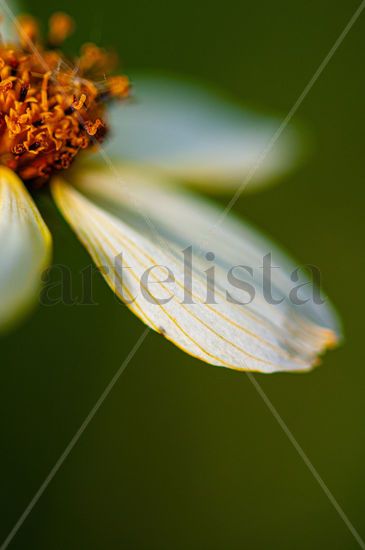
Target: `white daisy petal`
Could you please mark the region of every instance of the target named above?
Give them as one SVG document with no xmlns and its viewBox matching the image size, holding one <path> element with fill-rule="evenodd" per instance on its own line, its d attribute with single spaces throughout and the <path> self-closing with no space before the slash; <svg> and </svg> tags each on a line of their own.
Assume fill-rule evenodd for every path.
<svg viewBox="0 0 365 550">
<path fill-rule="evenodd" d="M 0 330 L 5 329 L 20 316 L 24 315 L 36 299 L 37 294 L 41 281 L 41 273 L 47 266 L 50 259 L 52 244 L 50 234 L 30 196 L 19 178 L 10 170 L 4 167 L 0 167 L 0 248 L 1 252 L 0 267 Z"/>
<path fill-rule="evenodd" d="M 2 18 L 0 22 L 0 33 L 2 40 L 6 43 L 17 43 L 19 38 L 14 21 L 14 17 L 19 14 L 19 2 L 12 0 L 10 1 L 8 0 L 5 5 L 2 3 L 2 10 L 0 14 Z"/>
<path fill-rule="evenodd" d="M 208 363 L 237 369 L 265 372 L 307 370 L 317 362 L 317 356 L 336 341 L 330 310 L 322 305 L 331 326 L 324 325 L 315 308 L 311 312 L 312 319 L 286 302 L 279 307 L 266 304 L 256 280 L 255 287 L 257 294 L 252 304 L 243 305 L 227 300 L 224 283 L 228 265 L 248 264 L 262 257 L 259 245 L 269 245 L 269 251 L 273 251 L 273 246 L 237 221 L 231 219 L 214 234 L 215 246 L 209 249 L 215 253 L 216 279 L 215 303 L 207 303 L 207 288 L 205 271 L 209 263 L 201 258 L 194 246 L 193 273 L 184 265 L 182 249 L 190 244 L 195 245 L 204 232 L 217 220 L 215 208 L 202 201 L 196 201 L 189 195 L 143 182 L 137 175 L 125 174 L 149 219 L 147 223 L 144 215 L 139 214 L 133 199 L 104 172 L 83 172 L 77 183 L 82 194 L 58 178 L 52 185 L 53 195 L 59 207 L 97 264 L 105 267 L 103 275 L 115 293 L 148 325 L 188 353 Z M 283 283 L 276 281 L 276 289 L 285 290 L 288 275 L 283 275 Z M 240 300 L 229 286 L 231 298 Z M 186 275 L 192 279 L 191 287 L 187 282 Z M 93 199 L 86 198 L 84 194 L 89 194 Z M 159 234 L 153 233 L 156 226 Z"/>
<path fill-rule="evenodd" d="M 128 163 L 156 170 L 167 175 L 209 188 L 229 191 L 243 181 L 255 167 L 280 124 L 280 120 L 253 113 L 229 102 L 217 94 L 198 85 L 172 79 L 147 76 L 133 79 L 136 100 L 130 104 L 115 105 L 110 110 L 111 137 L 105 145 L 106 150 L 111 156 Z M 299 142 L 297 133 L 289 127 L 265 158 L 247 186 L 246 191 L 282 175 L 298 160 Z"/>
</svg>

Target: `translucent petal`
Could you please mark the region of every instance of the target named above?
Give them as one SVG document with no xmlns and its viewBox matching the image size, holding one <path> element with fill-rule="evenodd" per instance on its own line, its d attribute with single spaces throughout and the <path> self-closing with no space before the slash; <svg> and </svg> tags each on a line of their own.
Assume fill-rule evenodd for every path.
<svg viewBox="0 0 365 550">
<path fill-rule="evenodd" d="M 215 300 L 207 299 L 206 269 L 212 265 L 203 255 L 198 242 L 218 219 L 216 209 L 182 192 L 145 182 L 136 174 L 124 174 L 124 181 L 128 179 L 130 192 L 106 174 L 94 171 L 80 174 L 77 184 L 82 194 L 58 178 L 53 184 L 53 195 L 59 207 L 97 264 L 104 267 L 103 275 L 114 292 L 147 324 L 188 353 L 208 363 L 237 369 L 265 372 L 305 370 L 317 363 L 318 355 L 336 342 L 336 322 L 329 307 L 324 303 L 319 316 L 319 305 L 302 311 L 287 300 L 278 307 L 266 303 L 257 280 L 252 280 L 255 290 L 255 300 L 244 306 L 234 288 L 225 286 L 228 267 L 240 264 L 251 265 L 261 259 L 264 251 L 278 251 L 270 242 L 262 238 L 251 229 L 232 219 L 218 227 L 207 250 L 214 251 L 216 275 Z M 275 290 L 285 294 L 289 276 L 286 271 L 275 283 Z M 192 269 L 184 263 L 183 249 L 192 244 L 193 253 Z M 282 255 L 277 253 L 274 261 L 282 260 Z M 232 300 L 226 299 L 228 289 Z M 285 258 L 285 270 L 289 261 Z"/>
<path fill-rule="evenodd" d="M 19 317 L 25 314 L 31 305 L 35 302 L 41 281 L 41 273 L 47 267 L 51 254 L 52 243 L 50 234 L 30 196 L 19 178 L 11 171 L 4 167 L 0 167 L 0 248 L 1 252 L 0 265 L 0 330 L 5 329 Z"/>
<path fill-rule="evenodd" d="M 19 39 L 14 22 L 14 18 L 20 13 L 19 2 L 14 0 L 7 0 L 6 4 L 2 4 L 0 27 L 0 33 L 2 38 L 5 43 L 18 43 Z"/>
<path fill-rule="evenodd" d="M 110 113 L 111 135 L 105 146 L 107 152 L 113 157 L 130 164 L 134 164 L 214 190 L 229 191 L 236 187 L 249 176 L 251 181 L 245 186 L 246 191 L 266 182 L 274 180 L 290 169 L 298 159 L 300 145 L 298 135 L 292 128 L 288 128 L 262 162 L 261 157 L 280 124 L 278 119 L 257 114 L 227 101 L 216 93 L 199 85 L 171 79 L 144 76 L 133 79 L 135 94 L 135 100 L 130 104 L 120 104 L 112 107 Z M 252 171 L 256 172 L 251 180 Z"/>
</svg>

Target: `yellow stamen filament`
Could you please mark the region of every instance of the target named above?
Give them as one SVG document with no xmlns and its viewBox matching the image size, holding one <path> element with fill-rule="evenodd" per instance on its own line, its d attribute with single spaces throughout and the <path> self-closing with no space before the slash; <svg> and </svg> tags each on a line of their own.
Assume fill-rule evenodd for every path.
<svg viewBox="0 0 365 550">
<path fill-rule="evenodd" d="M 87 98 L 86 94 L 82 94 L 79 100 L 77 102 L 76 98 L 73 103 L 73 108 L 78 111 L 82 108 L 85 103 L 85 102 Z"/>
<path fill-rule="evenodd" d="M 94 123 L 90 122 L 91 121 L 86 122 L 84 126 L 85 126 L 87 133 L 91 136 L 97 135 L 96 134 L 99 128 L 103 127 L 103 122 L 99 119 L 97 119 Z"/>
</svg>

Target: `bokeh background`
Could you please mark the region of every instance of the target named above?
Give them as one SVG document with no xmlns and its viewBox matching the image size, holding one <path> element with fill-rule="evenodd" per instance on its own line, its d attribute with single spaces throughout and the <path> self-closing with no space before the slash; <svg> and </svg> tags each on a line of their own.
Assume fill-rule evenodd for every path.
<svg viewBox="0 0 365 550">
<path fill-rule="evenodd" d="M 356 542 L 244 374 L 205 365 L 180 352 L 158 335 L 151 333 L 10 546 L 21 549 L 268 549 L 358 548 Z M 322 366 L 309 375 L 256 376 L 262 386 L 359 532 L 365 537 L 365 467 L 364 268 L 364 48 L 365 14 L 361 16 L 304 102 L 295 120 L 304 122 L 313 136 L 313 153 L 303 165 L 280 184 L 255 195 L 243 195 L 234 210 L 270 233 L 302 262 L 316 264 L 322 271 L 326 290 L 338 308 L 344 323 L 346 339 L 343 347 L 326 355 Z M 354 0 L 293 2 L 285 0 L 255 2 L 228 0 L 187 0 L 182 3 L 159 0 L 124 2 L 117 0 L 33 0 L 24 6 L 45 21 L 54 10 L 65 9 L 77 19 L 78 34 L 68 42 L 71 49 L 88 39 L 118 49 L 126 71 L 145 68 L 187 74 L 227 90 L 243 103 L 286 114 L 359 4 Z M 94 293 L 100 307 L 61 306 L 40 309 L 21 329 L 0 341 L 1 503 L 1 540 L 5 537 L 143 330 L 143 325 L 125 308 L 119 305 L 102 279 L 95 279 Z M 48 198 L 40 198 L 40 206 L 55 238 L 55 262 L 68 264 L 74 273 L 75 293 L 80 291 L 79 271 L 91 262 Z"/>
</svg>

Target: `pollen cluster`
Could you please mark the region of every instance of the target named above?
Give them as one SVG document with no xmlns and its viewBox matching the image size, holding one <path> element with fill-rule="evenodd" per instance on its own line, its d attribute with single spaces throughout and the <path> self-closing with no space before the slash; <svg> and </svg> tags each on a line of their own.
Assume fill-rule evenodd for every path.
<svg viewBox="0 0 365 550">
<path fill-rule="evenodd" d="M 18 19 L 17 26 L 20 39 L 19 44 L 0 45 L 0 163 L 16 171 L 23 180 L 34 180 L 41 183 L 47 180 L 54 171 L 68 168 L 79 152 L 102 141 L 107 131 L 104 117 L 107 100 L 127 98 L 129 90 L 128 78 L 124 76 L 109 76 L 115 67 L 116 58 L 93 44 L 84 44 L 78 58 L 71 61 L 58 50 L 59 46 L 72 30 L 73 22 L 66 14 L 56 13 L 50 20 L 48 37 L 45 44 L 40 42 L 37 22 L 28 15 Z"/>
</svg>

